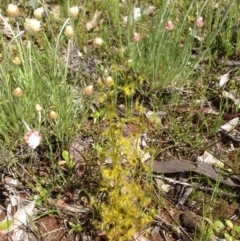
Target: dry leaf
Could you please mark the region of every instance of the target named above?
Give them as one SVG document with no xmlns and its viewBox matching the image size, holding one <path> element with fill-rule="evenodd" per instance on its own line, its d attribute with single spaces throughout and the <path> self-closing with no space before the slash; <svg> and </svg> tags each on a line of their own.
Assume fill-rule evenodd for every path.
<svg viewBox="0 0 240 241">
<path fill-rule="evenodd" d="M 228 98 L 234 101 L 235 99 L 235 97 L 233 93 L 226 91 L 222 91 L 223 98 L 224 97 Z"/>
<path fill-rule="evenodd" d="M 222 162 L 210 153 L 211 152 L 205 151 L 202 156 L 200 156 L 196 159 L 200 162 L 203 162 L 208 164 L 218 166 L 216 167 L 222 168 L 224 167 L 224 163 Z"/>
<path fill-rule="evenodd" d="M 171 190 L 169 189 L 172 189 L 172 186 L 168 184 L 164 184 L 166 183 L 162 180 L 158 178 L 155 178 L 156 183 L 158 188 L 159 188 L 166 193 L 167 193 Z"/>
<path fill-rule="evenodd" d="M 232 130 L 236 128 L 239 123 L 239 117 L 237 117 L 233 119 L 220 127 L 220 130 L 223 130 L 227 132 L 227 133 L 232 131 Z"/>
<path fill-rule="evenodd" d="M 143 14 L 145 15 L 149 15 L 153 14 L 156 9 L 156 7 L 151 5 L 149 6 L 145 9 L 144 8 Z"/>
<path fill-rule="evenodd" d="M 239 108 L 240 102 L 240 98 L 236 98 L 234 94 L 232 92 L 224 91 L 223 89 L 222 93 L 223 97 L 229 98 L 229 99 L 233 100 L 235 105 L 236 105 L 237 108 Z"/>
<path fill-rule="evenodd" d="M 10 24 L 8 23 L 8 19 L 7 17 L 3 17 L 2 15 L 2 17 L 4 20 L 2 24 L 3 26 L 1 28 L 1 32 L 8 37 L 11 38 L 14 36 L 14 33 L 12 29 Z"/>
<path fill-rule="evenodd" d="M 130 21 L 135 20 L 133 21 L 138 21 L 141 17 L 143 15 L 149 16 L 149 15 L 153 14 L 156 8 L 156 7 L 151 5 L 147 7 L 142 11 L 141 10 L 139 7 L 135 7 L 133 10 L 133 14 L 131 18 L 130 17 Z M 122 16 L 123 22 L 126 23 L 128 22 L 128 16 Z"/>
<path fill-rule="evenodd" d="M 148 120 L 153 124 L 157 124 L 158 125 L 162 123 L 162 119 L 167 116 L 166 112 L 163 111 L 155 112 L 149 110 L 149 111 L 146 112 L 145 115 Z"/>
<path fill-rule="evenodd" d="M 5 235 L 10 232 L 14 230 L 17 230 L 17 232 L 19 231 L 21 226 L 24 225 L 26 226 L 28 222 L 28 217 L 33 215 L 33 210 L 35 206 L 35 204 L 37 196 L 34 200 L 27 205 L 21 208 L 19 208 L 10 221 L 11 220 L 13 221 L 9 228 L 6 230 L 2 231 L 2 234 Z"/>
<path fill-rule="evenodd" d="M 5 176 L 7 177 L 4 177 L 4 186 L 7 187 L 17 187 L 19 185 L 19 181 L 9 176 Z"/>
<path fill-rule="evenodd" d="M 137 232 L 136 233 L 135 232 L 133 236 L 134 240 L 135 241 L 151 241 L 143 235 Z"/>
<path fill-rule="evenodd" d="M 55 19 L 59 19 L 61 11 L 61 6 L 59 5 L 52 5 L 51 7 L 51 11 Z"/>
<path fill-rule="evenodd" d="M 219 83 L 219 87 L 223 90 L 226 84 L 229 80 L 229 71 L 228 73 L 221 76 L 220 76 L 219 80 L 220 79 Z"/>
<path fill-rule="evenodd" d="M 93 29 L 98 26 L 98 25 L 100 21 L 100 17 L 102 13 L 103 12 L 101 12 L 97 10 L 96 10 L 94 14 L 93 19 L 89 22 L 87 22 L 85 26 L 86 26 L 87 31 L 89 31 Z"/>
<path fill-rule="evenodd" d="M 60 166 L 65 165 L 67 161 L 63 160 L 59 160 L 61 161 L 58 161 L 58 165 Z"/>
<path fill-rule="evenodd" d="M 133 13 L 133 19 L 137 21 L 138 20 L 141 18 L 141 9 L 139 8 L 134 8 Z"/>
<path fill-rule="evenodd" d="M 75 213 L 84 213 L 89 212 L 89 209 L 84 207 L 81 205 L 76 204 L 72 203 L 73 204 L 67 203 L 62 199 L 58 199 L 56 204 L 58 208 Z"/>
</svg>

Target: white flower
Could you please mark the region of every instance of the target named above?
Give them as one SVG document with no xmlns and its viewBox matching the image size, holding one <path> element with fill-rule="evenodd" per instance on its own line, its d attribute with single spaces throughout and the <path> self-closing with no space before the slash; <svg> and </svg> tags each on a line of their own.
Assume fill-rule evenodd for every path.
<svg viewBox="0 0 240 241">
<path fill-rule="evenodd" d="M 73 6 L 75 7 L 71 7 L 68 11 L 68 14 L 70 18 L 77 18 L 79 11 L 79 10 L 78 6 Z"/>
<path fill-rule="evenodd" d="M 65 36 L 69 38 L 73 36 L 74 35 L 74 31 L 72 27 L 72 26 L 69 25 L 65 27 L 64 34 L 67 35 Z"/>
<path fill-rule="evenodd" d="M 39 21 L 36 19 L 26 19 L 25 24 L 25 28 L 28 33 L 29 34 L 33 36 L 38 33 L 41 29 L 41 25 L 40 21 Z"/>
<path fill-rule="evenodd" d="M 15 17 L 19 16 L 20 12 L 18 6 L 13 4 L 9 4 L 6 10 L 7 13 L 9 17 Z"/>
<path fill-rule="evenodd" d="M 40 8 L 35 9 L 33 13 L 34 17 L 39 20 L 43 18 L 44 10 L 41 6 Z"/>
<path fill-rule="evenodd" d="M 28 146 L 29 146 L 33 149 L 34 149 L 39 146 L 42 138 L 41 139 L 41 134 L 37 131 L 31 130 L 29 131 L 25 134 L 24 139 Z"/>
</svg>

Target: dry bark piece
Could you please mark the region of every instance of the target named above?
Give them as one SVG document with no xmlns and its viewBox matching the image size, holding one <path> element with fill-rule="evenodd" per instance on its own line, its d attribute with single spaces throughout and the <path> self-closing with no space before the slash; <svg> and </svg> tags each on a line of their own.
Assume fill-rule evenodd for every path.
<svg viewBox="0 0 240 241">
<path fill-rule="evenodd" d="M 85 207 L 81 206 L 83 205 L 79 205 L 72 203 L 73 204 L 66 203 L 63 199 L 59 199 L 58 201 L 57 199 L 56 206 L 59 208 L 65 211 L 68 211 L 74 213 L 84 213 L 89 212 L 89 209 Z"/>
<path fill-rule="evenodd" d="M 217 132 L 233 141 L 239 143 L 240 141 L 240 134 L 238 130 L 237 131 L 237 127 L 239 124 L 240 117 L 236 117 L 223 125 L 219 128 Z"/>
<path fill-rule="evenodd" d="M 240 65 L 240 61 L 230 60 L 224 61 L 226 60 L 217 60 L 217 63 L 222 64 L 225 66 L 236 66 Z"/>
<path fill-rule="evenodd" d="M 201 217 L 198 216 L 191 212 L 184 212 L 186 213 L 182 213 L 179 218 L 182 226 L 188 230 L 189 232 L 193 232 L 198 231 L 196 232 L 201 232 L 202 229 L 201 224 Z"/>
<path fill-rule="evenodd" d="M 80 163 L 83 165 L 87 164 L 86 163 L 86 161 L 84 157 L 86 154 L 90 149 L 93 142 L 92 138 L 86 137 L 85 137 L 80 133 L 75 137 L 70 146 L 69 152 L 71 157 L 72 157 L 75 163 L 81 162 Z"/>
<path fill-rule="evenodd" d="M 217 167 L 204 163 L 194 163 L 187 161 L 183 162 L 178 160 L 173 160 L 162 162 L 155 160 L 151 163 L 150 161 L 148 162 L 151 166 L 154 173 L 164 174 L 173 173 L 190 172 L 194 172 L 198 174 L 206 176 L 212 179 L 228 186 L 235 187 L 239 187 L 240 179 L 239 175 L 231 174 Z"/>
</svg>

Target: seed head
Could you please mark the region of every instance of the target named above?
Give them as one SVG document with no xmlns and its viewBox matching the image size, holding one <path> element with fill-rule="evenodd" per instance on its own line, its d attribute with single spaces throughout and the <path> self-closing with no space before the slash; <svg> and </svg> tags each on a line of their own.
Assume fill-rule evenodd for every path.
<svg viewBox="0 0 240 241">
<path fill-rule="evenodd" d="M 54 119 L 53 120 L 57 119 L 58 115 L 55 111 L 50 111 L 49 115 L 50 119 Z"/>
<path fill-rule="evenodd" d="M 21 63 L 21 59 L 18 57 L 14 57 L 16 58 L 12 59 L 12 62 L 16 65 L 20 65 Z"/>
<path fill-rule="evenodd" d="M 104 84 L 108 87 L 111 87 L 113 84 L 113 78 L 110 76 L 108 76 L 104 78 L 103 80 Z"/>
<path fill-rule="evenodd" d="M 35 9 L 33 13 L 34 17 L 39 20 L 43 18 L 44 13 L 44 9 L 41 7 L 36 9 Z"/>
<path fill-rule="evenodd" d="M 28 34 L 33 36 L 37 34 L 41 29 L 41 25 L 40 21 L 39 21 L 36 19 L 26 19 L 25 24 L 25 28 Z"/>
<path fill-rule="evenodd" d="M 66 37 L 70 38 L 74 35 L 74 31 L 71 25 L 69 25 L 65 27 L 64 33 Z"/>
<path fill-rule="evenodd" d="M 20 13 L 20 11 L 17 5 L 11 4 L 9 4 L 6 10 L 8 16 L 11 17 L 18 17 Z"/>
<path fill-rule="evenodd" d="M 71 7 L 68 11 L 68 14 L 70 18 L 77 18 L 78 16 L 79 10 L 78 6 L 73 6 L 75 7 Z"/>
<path fill-rule="evenodd" d="M 38 104 L 36 104 L 35 109 L 38 113 L 39 112 L 42 110 L 42 107 Z"/>
<path fill-rule="evenodd" d="M 102 38 L 98 37 L 93 40 L 93 45 L 95 48 L 99 48 L 103 45 L 103 41 Z"/>
<path fill-rule="evenodd" d="M 93 85 L 89 85 L 85 87 L 84 90 L 85 94 L 90 95 L 93 93 Z"/>
</svg>

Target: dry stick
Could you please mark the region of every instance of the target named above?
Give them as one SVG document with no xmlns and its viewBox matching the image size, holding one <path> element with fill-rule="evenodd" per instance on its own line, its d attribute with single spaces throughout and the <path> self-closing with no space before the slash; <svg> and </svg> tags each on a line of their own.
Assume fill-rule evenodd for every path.
<svg viewBox="0 0 240 241">
<path fill-rule="evenodd" d="M 164 223 L 169 229 L 171 229 L 172 231 L 173 227 L 172 229 L 172 224 L 170 224 L 170 223 L 159 216 L 157 214 L 157 219 L 161 220 L 159 221 L 154 220 L 154 222 L 156 222 L 157 227 L 161 228 L 160 229 L 159 231 L 165 240 L 166 241 L 167 241 L 167 238 L 165 234 L 165 230 L 162 229 L 165 227 L 162 227 Z"/>
<path fill-rule="evenodd" d="M 168 241 L 166 235 L 165 234 L 165 230 L 161 230 L 160 228 L 160 233 L 161 233 L 165 241 Z"/>
<path fill-rule="evenodd" d="M 166 177 L 163 175 L 158 174 L 158 175 L 156 174 L 151 175 L 155 178 L 162 179 L 172 184 L 179 184 L 183 186 L 190 187 L 192 187 L 192 185 L 188 183 L 179 181 L 177 180 L 175 180 L 171 178 Z"/>
</svg>

